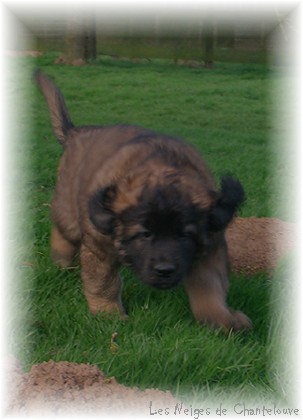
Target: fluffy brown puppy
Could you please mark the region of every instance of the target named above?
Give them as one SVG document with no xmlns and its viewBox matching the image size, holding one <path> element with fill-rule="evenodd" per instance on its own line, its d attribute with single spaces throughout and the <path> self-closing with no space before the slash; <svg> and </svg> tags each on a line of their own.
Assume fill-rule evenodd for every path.
<svg viewBox="0 0 303 420">
<path fill-rule="evenodd" d="M 217 191 L 209 169 L 196 151 L 182 140 L 154 133 L 141 127 L 121 125 L 107 127 L 97 126 L 73 127 L 61 92 L 47 76 L 38 71 L 35 78 L 45 97 L 49 108 L 54 133 L 64 148 L 58 171 L 58 180 L 52 204 L 53 227 L 51 244 L 54 260 L 63 267 L 69 266 L 76 253 L 80 251 L 81 274 L 86 298 L 91 311 L 119 312 L 125 314 L 121 300 L 122 283 L 118 271 L 121 264 L 128 264 L 144 283 L 162 289 L 169 289 L 182 283 L 188 295 L 193 314 L 198 322 L 227 330 L 248 328 L 251 322 L 243 313 L 230 310 L 226 304 L 226 296 L 228 288 L 228 259 L 224 231 L 245 196 L 240 182 L 230 177 L 222 178 L 221 189 Z"/>
</svg>

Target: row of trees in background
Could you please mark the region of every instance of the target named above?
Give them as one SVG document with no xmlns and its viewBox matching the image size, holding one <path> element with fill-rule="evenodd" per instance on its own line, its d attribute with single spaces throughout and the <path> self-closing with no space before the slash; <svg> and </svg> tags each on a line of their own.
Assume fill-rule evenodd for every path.
<svg viewBox="0 0 303 420">
<path fill-rule="evenodd" d="M 106 42 L 106 35 L 102 34 L 102 29 L 101 25 L 97 27 L 94 14 L 90 11 L 85 13 L 81 16 L 70 12 L 65 24 L 64 39 L 64 54 L 60 57 L 59 62 L 67 64 L 83 63 L 96 59 L 98 48 L 100 51 L 100 43 L 98 44 L 101 32 L 101 49 Z M 182 58 L 182 54 L 194 44 L 200 60 L 203 60 L 205 67 L 211 68 L 213 65 L 216 46 L 224 39 L 224 46 L 228 48 L 234 48 L 237 37 L 235 29 L 232 25 L 222 33 L 218 31 L 213 19 L 207 19 L 206 23 L 199 25 L 198 31 L 191 35 L 193 42 L 190 44 L 185 34 L 172 35 L 171 38 L 175 38 L 171 42 L 175 60 Z M 131 45 L 140 45 L 142 50 L 142 41 L 146 42 L 145 47 L 149 44 L 158 45 L 167 42 L 168 37 L 161 32 L 156 22 L 153 33 L 148 33 L 144 35 L 133 32 L 129 30 L 128 34 L 121 37 L 122 42 L 130 44 L 129 52 L 131 49 Z M 270 31 L 266 31 L 261 25 L 261 29 L 256 37 L 259 40 L 258 47 L 265 50 Z M 112 53 L 108 47 L 105 53 L 109 55 L 119 56 L 114 47 Z M 140 55 L 135 58 L 142 58 Z M 116 43 L 116 50 L 118 49 Z M 138 54 L 138 47 L 136 51 Z"/>
<path fill-rule="evenodd" d="M 95 23 L 91 20 L 84 21 L 82 27 L 75 25 L 74 21 L 70 20 L 67 25 L 64 40 L 64 55 L 60 57 L 60 63 L 71 64 L 79 62 L 85 62 L 96 59 L 97 55 L 97 30 Z M 213 66 L 214 58 L 215 34 L 214 28 L 208 25 L 207 29 L 203 35 L 203 40 L 201 43 L 201 55 L 203 59 L 205 67 L 211 68 Z M 176 50 L 178 50 L 178 46 L 175 46 Z"/>
</svg>

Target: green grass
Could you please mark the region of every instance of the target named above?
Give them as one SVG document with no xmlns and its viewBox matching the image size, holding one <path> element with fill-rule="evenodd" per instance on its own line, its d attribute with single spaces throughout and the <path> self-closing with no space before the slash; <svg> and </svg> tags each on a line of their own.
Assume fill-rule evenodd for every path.
<svg viewBox="0 0 303 420">
<path fill-rule="evenodd" d="M 249 277 L 232 274 L 229 302 L 232 307 L 244 310 L 253 321 L 254 328 L 250 333 L 225 335 L 197 325 L 193 320 L 184 290 L 180 288 L 167 293 L 147 288 L 139 283 L 130 272 L 123 270 L 125 281 L 123 299 L 129 313 L 129 319 L 125 321 L 102 315 L 93 316 L 89 313 L 82 292 L 78 266 L 71 270 L 61 270 L 53 265 L 49 255 L 49 241 L 50 227 L 49 206 L 56 179 L 56 168 L 62 150 L 53 137 L 45 102 L 30 78 L 32 69 L 37 66 L 55 78 L 64 93 L 73 121 L 77 124 L 97 124 L 134 123 L 165 133 L 186 138 L 202 152 L 217 178 L 228 171 L 242 180 L 248 198 L 241 212 L 242 216 L 274 216 L 278 214 L 277 206 L 278 198 L 271 191 L 274 156 L 269 144 L 272 104 L 270 95 L 272 72 L 265 67 L 258 65 L 220 64 L 212 71 L 179 67 L 159 61 L 144 65 L 105 59 L 93 65 L 78 68 L 52 65 L 53 55 L 48 55 L 42 59 L 22 59 L 22 81 L 26 97 L 26 113 L 16 121 L 24 128 L 23 117 L 30 120 L 30 135 L 22 128 L 22 141 L 16 148 L 19 152 L 18 163 L 25 154 L 21 184 L 26 192 L 24 200 L 15 211 L 21 237 L 15 250 L 17 287 L 12 305 L 13 320 L 10 328 L 14 352 L 28 370 L 32 364 L 52 359 L 95 364 L 108 375 L 127 385 L 168 389 L 178 396 L 198 397 L 235 390 L 239 395 L 257 392 L 261 395 L 272 395 L 276 386 L 272 380 L 270 337 L 271 311 L 272 280 L 264 273 Z M 117 332 L 117 352 L 111 351 L 110 342 L 112 332 Z"/>
</svg>

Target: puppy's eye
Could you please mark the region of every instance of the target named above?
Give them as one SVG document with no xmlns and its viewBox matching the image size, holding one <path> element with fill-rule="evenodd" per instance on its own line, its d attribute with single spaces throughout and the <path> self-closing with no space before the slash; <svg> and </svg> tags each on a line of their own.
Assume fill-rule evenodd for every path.
<svg viewBox="0 0 303 420">
<path fill-rule="evenodd" d="M 146 239 L 151 237 L 152 235 L 152 234 L 149 230 L 145 230 L 140 232 L 139 232 L 134 235 L 131 239 Z"/>
<path fill-rule="evenodd" d="M 147 231 L 142 231 L 140 234 L 142 238 L 149 238 L 153 235 L 152 234 L 150 231 L 146 230 Z"/>
<path fill-rule="evenodd" d="M 181 236 L 185 238 L 192 238 L 196 237 L 198 233 L 197 228 L 195 225 L 186 225 L 184 229 Z"/>
</svg>

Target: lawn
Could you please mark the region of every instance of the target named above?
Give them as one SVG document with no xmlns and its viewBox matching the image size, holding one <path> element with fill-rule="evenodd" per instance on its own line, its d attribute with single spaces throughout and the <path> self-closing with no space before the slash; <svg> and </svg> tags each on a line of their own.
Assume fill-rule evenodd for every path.
<svg viewBox="0 0 303 420">
<path fill-rule="evenodd" d="M 229 302 L 232 307 L 243 310 L 253 320 L 254 328 L 250 333 L 225 335 L 198 325 L 193 320 L 185 294 L 182 287 L 166 293 L 145 287 L 128 271 L 123 269 L 124 284 L 123 299 L 130 317 L 125 321 L 102 315 L 92 316 L 88 311 L 82 291 L 77 262 L 72 270 L 62 270 L 54 266 L 49 255 L 50 220 L 49 207 L 56 179 L 56 170 L 61 150 L 52 133 L 46 104 L 31 79 L 31 71 L 38 66 L 54 78 L 64 93 L 74 124 L 100 124 L 133 123 L 161 132 L 186 138 L 202 152 L 217 180 L 222 174 L 231 173 L 241 180 L 245 188 L 247 199 L 241 211 L 241 216 L 273 217 L 278 215 L 279 198 L 272 191 L 273 169 L 275 162 L 274 150 L 268 145 L 272 127 L 272 71 L 263 65 L 219 64 L 211 71 L 202 68 L 192 69 L 158 61 L 144 64 L 116 61 L 104 58 L 95 64 L 83 67 L 72 67 L 53 65 L 53 55 L 35 59 L 18 59 L 22 67 L 22 74 L 10 81 L 18 84 L 26 99 L 26 109 L 18 116 L 16 124 L 20 131 L 19 144 L 14 146 L 20 171 L 15 176 L 24 191 L 22 202 L 15 210 L 20 239 L 15 247 L 16 276 L 18 281 L 12 308 L 13 319 L 11 324 L 12 350 L 27 370 L 35 363 L 50 360 L 95 364 L 109 376 L 115 376 L 119 382 L 130 386 L 153 387 L 170 390 L 178 397 L 212 396 L 232 391 L 240 395 L 256 394 L 272 396 L 275 391 L 272 366 L 273 356 L 271 326 L 277 321 L 272 314 L 272 280 L 264 272 L 250 277 L 232 273 Z M 115 350 L 110 344 L 113 332 L 118 332 Z"/>
</svg>

